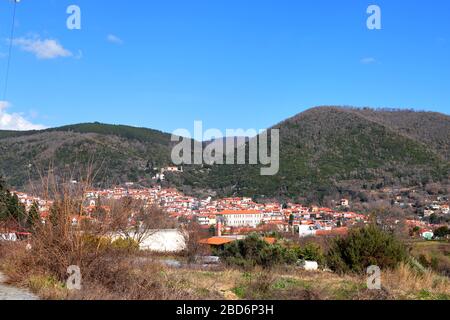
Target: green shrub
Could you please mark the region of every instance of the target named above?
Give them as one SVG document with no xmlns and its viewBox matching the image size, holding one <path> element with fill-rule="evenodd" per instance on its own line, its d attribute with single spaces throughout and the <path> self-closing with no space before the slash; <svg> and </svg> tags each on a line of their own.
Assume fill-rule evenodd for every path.
<svg viewBox="0 0 450 320">
<path fill-rule="evenodd" d="M 85 233 L 82 237 L 82 242 L 84 246 L 86 249 L 95 251 L 96 250 L 103 251 L 107 250 L 110 245 L 110 239 L 94 235 L 86 234 Z"/>
<path fill-rule="evenodd" d="M 439 228 L 434 231 L 434 237 L 437 239 L 442 239 L 450 235 L 450 229 L 446 226 L 444 226 Z"/>
<path fill-rule="evenodd" d="M 313 243 L 309 243 L 302 247 L 301 247 L 294 249 L 297 259 L 303 260 L 306 261 L 314 261 L 318 262 L 319 265 L 323 266 L 325 263 L 325 257 L 324 253 L 322 249 L 319 245 Z"/>
<path fill-rule="evenodd" d="M 234 265 L 245 268 L 249 268 L 259 266 L 266 268 L 272 267 L 276 265 L 291 264 L 296 262 L 297 258 L 294 252 L 278 244 L 269 244 L 256 234 L 253 234 L 243 240 L 241 240 L 225 245 L 223 249 L 218 252 L 219 256 L 229 265 Z"/>
<path fill-rule="evenodd" d="M 351 272 L 360 273 L 364 273 L 368 266 L 375 265 L 382 269 L 395 268 L 401 261 L 405 261 L 407 257 L 407 252 L 405 246 L 391 234 L 383 231 L 373 224 L 366 227 L 352 230 L 348 236 L 343 238 L 337 238 L 332 241 L 331 245 L 326 257 L 328 266 L 333 270 L 340 273 L 346 273 Z"/>
<path fill-rule="evenodd" d="M 138 242 L 132 239 L 126 238 L 118 238 L 114 240 L 109 239 L 111 238 L 88 235 L 83 235 L 83 243 L 85 247 L 90 250 L 105 251 L 109 250 L 126 251 L 135 251 L 139 250 L 139 246 Z"/>
<path fill-rule="evenodd" d="M 139 243 L 136 241 L 132 239 L 129 239 L 119 238 L 117 239 L 111 243 L 111 246 L 113 249 L 127 251 L 138 251 L 139 249 Z"/>
</svg>

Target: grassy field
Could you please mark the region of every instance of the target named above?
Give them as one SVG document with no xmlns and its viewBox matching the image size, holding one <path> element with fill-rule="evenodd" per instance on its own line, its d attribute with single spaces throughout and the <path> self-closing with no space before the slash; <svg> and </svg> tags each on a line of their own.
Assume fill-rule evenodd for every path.
<svg viewBox="0 0 450 320">
<path fill-rule="evenodd" d="M 181 300 L 187 299 L 202 300 L 252 300 L 256 299 L 269 300 L 407 300 L 450 300 L 450 281 L 446 278 L 437 276 L 432 272 L 418 274 L 407 265 L 403 265 L 394 271 L 387 271 L 382 274 L 382 290 L 368 290 L 365 277 L 357 276 L 342 276 L 328 272 L 308 272 L 292 268 L 282 268 L 271 270 L 256 269 L 246 272 L 241 270 L 224 268 L 222 270 L 208 271 L 188 268 L 176 269 L 169 268 L 159 265 L 149 264 L 129 271 L 128 275 L 137 284 L 137 288 L 131 290 L 129 283 L 120 283 L 121 279 L 115 279 L 116 283 L 107 288 L 93 284 L 85 284 L 82 291 L 68 291 L 64 284 L 44 275 L 32 275 L 23 279 L 16 284 L 30 289 L 43 299 L 75 299 L 79 300 L 126 299 L 158 299 Z"/>
<path fill-rule="evenodd" d="M 368 290 L 366 276 L 349 273 L 343 275 L 329 271 L 306 272 L 293 265 L 282 264 L 266 268 L 254 267 L 245 269 L 223 265 L 208 267 L 183 264 L 180 268 L 167 266 L 157 255 L 144 256 L 129 251 L 98 251 L 99 255 L 90 260 L 88 256 L 83 256 L 80 266 L 83 278 L 81 290 L 69 291 L 66 286 L 66 266 L 74 263 L 65 260 L 66 254 L 61 255 L 61 263 L 55 264 L 54 254 L 45 253 L 37 254 L 39 248 L 35 246 L 35 252 L 28 251 L 23 243 L 0 245 L 0 270 L 8 276 L 10 284 L 16 287 L 29 289 L 42 299 L 57 300 L 260 300 L 450 300 L 450 278 L 442 274 L 448 268 L 449 250 L 449 243 L 429 242 L 410 242 L 411 253 L 420 263 L 402 262 L 393 270 L 383 269 L 381 276 L 382 290 Z M 172 257 L 176 259 L 186 260 L 186 257 Z"/>
<path fill-rule="evenodd" d="M 432 269 L 438 273 L 446 276 L 450 277 L 450 242 L 430 241 L 417 241 L 410 244 L 412 248 L 411 254 L 423 265 Z"/>
</svg>

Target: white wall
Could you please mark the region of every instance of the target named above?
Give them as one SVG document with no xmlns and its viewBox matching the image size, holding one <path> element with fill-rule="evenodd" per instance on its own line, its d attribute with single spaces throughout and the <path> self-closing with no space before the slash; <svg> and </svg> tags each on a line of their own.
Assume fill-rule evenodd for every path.
<svg viewBox="0 0 450 320">
<path fill-rule="evenodd" d="M 150 232 L 150 235 L 141 243 L 140 248 L 142 250 L 146 250 L 158 252 L 178 252 L 184 250 L 186 246 L 186 241 L 184 236 L 182 232 L 178 230 L 174 229 L 175 230 L 161 230 L 154 232 L 155 231 Z"/>
</svg>

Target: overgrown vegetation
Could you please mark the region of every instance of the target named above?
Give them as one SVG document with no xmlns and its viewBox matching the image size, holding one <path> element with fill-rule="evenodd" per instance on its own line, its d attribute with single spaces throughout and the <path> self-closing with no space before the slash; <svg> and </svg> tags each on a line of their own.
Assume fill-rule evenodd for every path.
<svg viewBox="0 0 450 320">
<path fill-rule="evenodd" d="M 406 248 L 403 243 L 390 234 L 381 230 L 376 225 L 369 225 L 369 226 L 357 229 L 353 229 L 347 237 L 339 238 L 334 239 L 327 254 L 327 263 L 330 268 L 335 271 L 341 273 L 355 272 L 360 274 L 365 272 L 368 267 L 374 265 L 379 267 L 384 270 L 396 268 L 401 262 L 406 261 L 408 256 Z"/>
<path fill-rule="evenodd" d="M 421 265 L 435 272 L 444 276 L 450 277 L 450 242 L 432 241 L 428 241 L 426 242 L 415 242 L 411 244 L 412 248 L 411 254 L 416 258 Z"/>
<path fill-rule="evenodd" d="M 51 184 L 46 188 L 52 190 L 52 198 L 54 202 L 50 215 L 43 225 L 40 221 L 32 229 L 32 237 L 26 242 L 0 242 L 0 267 L 8 276 L 11 282 L 29 287 L 45 298 L 108 299 L 187 299 L 194 298 L 196 294 L 175 285 L 163 272 L 164 268 L 155 262 L 140 264 L 139 244 L 156 229 L 172 226 L 165 213 L 158 209 L 145 206 L 138 201 L 127 199 L 110 204 L 110 212 L 99 214 L 93 213 L 96 219 L 85 214 L 82 208 L 82 196 L 88 185 L 54 184 L 51 178 Z M 83 288 L 81 292 L 69 292 L 66 287 L 67 271 L 69 266 L 78 266 L 82 272 Z"/>
<path fill-rule="evenodd" d="M 252 268 L 256 266 L 261 266 L 265 268 L 269 268 L 277 265 L 286 264 L 294 264 L 298 259 L 295 252 L 277 244 L 268 244 L 264 239 L 254 233 L 243 240 L 236 241 L 225 245 L 223 249 L 219 249 L 218 252 L 219 256 L 229 265 L 234 265 L 246 268 Z"/>
<path fill-rule="evenodd" d="M 331 239 L 327 250 L 315 243 L 309 243 L 304 245 L 270 244 L 257 234 L 253 234 L 246 238 L 226 245 L 221 249 L 217 249 L 217 253 L 228 265 L 251 269 L 255 267 L 270 268 L 281 266 L 295 265 L 302 261 L 315 261 L 323 268 L 328 267 L 339 273 L 347 273 L 364 274 L 369 266 L 376 265 L 383 269 L 394 269 L 402 262 L 407 261 L 408 253 L 404 244 L 396 238 L 393 234 L 383 231 L 375 225 L 353 229 L 348 236 Z"/>
<path fill-rule="evenodd" d="M 2 177 L 0 175 L 0 233 L 2 230 L 7 231 L 22 231 L 20 232 L 28 231 L 34 227 L 39 222 L 39 218 L 36 204 L 33 205 L 28 213 L 24 206 L 19 201 L 17 195 L 13 194 L 6 188 L 5 183 Z"/>
</svg>

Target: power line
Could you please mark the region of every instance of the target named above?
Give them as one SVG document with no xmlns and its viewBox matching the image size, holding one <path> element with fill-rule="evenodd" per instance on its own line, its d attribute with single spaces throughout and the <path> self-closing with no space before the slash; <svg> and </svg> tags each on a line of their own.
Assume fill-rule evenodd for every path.
<svg viewBox="0 0 450 320">
<path fill-rule="evenodd" d="M 9 42 L 9 50 L 8 54 L 6 71 L 4 88 L 3 95 L 3 101 L 6 101 L 6 98 L 8 86 L 10 68 L 12 51 L 13 42 L 15 26 L 16 15 L 16 11 L 18 0 L 12 0 L 14 1 L 13 10 L 13 16 L 10 35 Z"/>
</svg>

